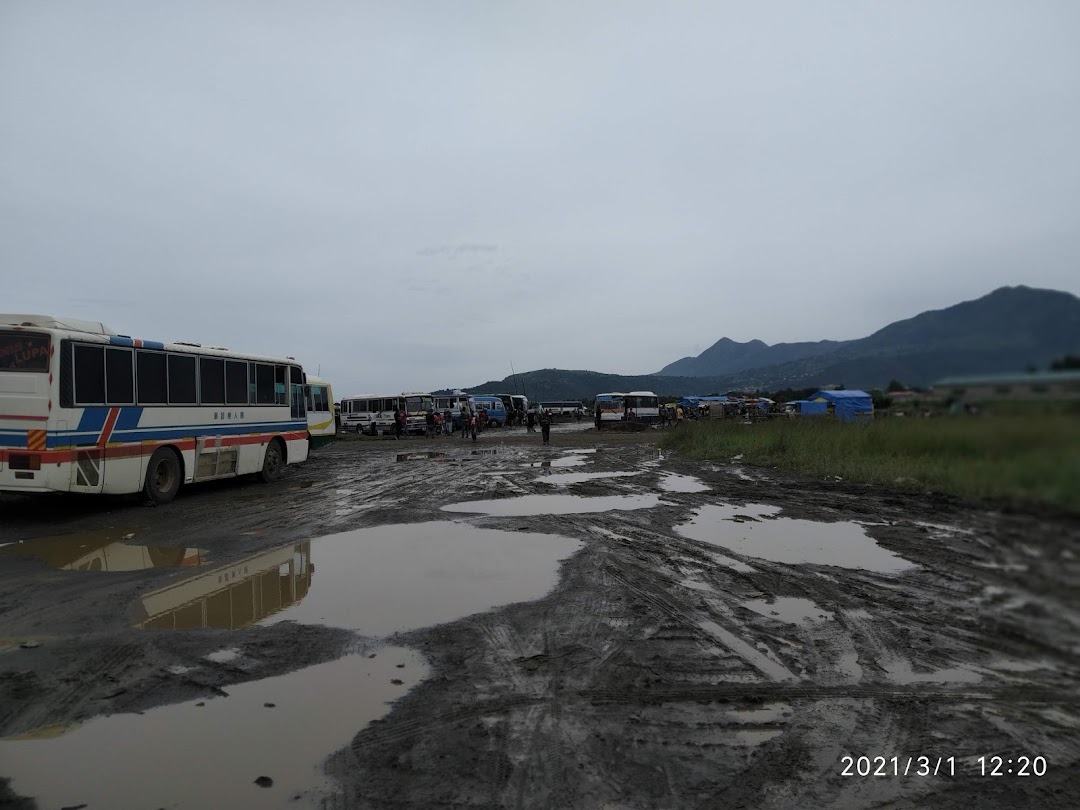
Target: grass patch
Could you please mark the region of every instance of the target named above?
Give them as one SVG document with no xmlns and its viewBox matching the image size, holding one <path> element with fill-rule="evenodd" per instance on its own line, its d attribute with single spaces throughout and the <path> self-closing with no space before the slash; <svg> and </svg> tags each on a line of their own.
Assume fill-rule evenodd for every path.
<svg viewBox="0 0 1080 810">
<path fill-rule="evenodd" d="M 817 477 L 840 476 L 846 480 L 925 491 L 929 490 L 975 499 L 1050 504 L 1080 513 L 1080 418 L 1063 414 L 1045 414 L 1038 417 L 998 415 L 945 417 L 930 419 L 887 418 L 864 424 L 843 424 L 823 417 L 773 421 L 748 425 L 727 421 L 688 423 L 661 438 L 661 445 L 691 458 L 725 460 L 741 453 L 746 462 Z"/>
</svg>

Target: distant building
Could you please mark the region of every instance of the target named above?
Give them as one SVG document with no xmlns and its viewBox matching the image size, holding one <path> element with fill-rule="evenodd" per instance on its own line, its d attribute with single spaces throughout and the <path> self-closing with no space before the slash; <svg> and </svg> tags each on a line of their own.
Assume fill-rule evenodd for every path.
<svg viewBox="0 0 1080 810">
<path fill-rule="evenodd" d="M 1042 372 L 979 375 L 948 377 L 933 384 L 933 396 L 938 399 L 948 399 L 965 402 L 980 402 L 994 400 L 1032 400 L 1036 399 L 1053 400 L 1080 399 L 1080 371 L 1048 371 Z"/>
</svg>

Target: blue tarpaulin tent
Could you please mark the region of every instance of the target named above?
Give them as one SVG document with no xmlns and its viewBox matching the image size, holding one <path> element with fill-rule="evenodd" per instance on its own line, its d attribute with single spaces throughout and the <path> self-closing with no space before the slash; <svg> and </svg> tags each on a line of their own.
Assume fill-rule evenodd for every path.
<svg viewBox="0 0 1080 810">
<path fill-rule="evenodd" d="M 823 401 L 821 402 L 816 402 L 808 400 L 795 400 L 786 404 L 796 406 L 797 410 L 800 415 L 826 415 L 828 412 L 828 403 Z"/>
<path fill-rule="evenodd" d="M 819 391 L 808 398 L 813 401 L 833 404 L 837 418 L 841 421 L 855 421 L 873 418 L 873 404 L 871 395 L 864 391 L 858 390 L 838 390 L 834 391 Z"/>
</svg>

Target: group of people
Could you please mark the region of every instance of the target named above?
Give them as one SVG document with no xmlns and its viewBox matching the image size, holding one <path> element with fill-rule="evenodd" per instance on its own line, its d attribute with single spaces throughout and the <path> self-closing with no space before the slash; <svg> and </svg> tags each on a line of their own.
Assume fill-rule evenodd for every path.
<svg viewBox="0 0 1080 810">
<path fill-rule="evenodd" d="M 466 405 L 462 404 L 457 415 L 462 440 L 471 435 L 474 442 L 487 425 L 487 412 L 482 408 L 470 410 Z M 438 435 L 454 435 L 454 415 L 448 407 L 442 411 L 432 410 L 426 413 L 426 438 L 433 439 Z M 539 425 L 545 445 L 549 444 L 552 415 L 550 409 L 542 412 L 538 416 L 531 408 L 527 413 L 517 411 L 519 423 L 526 423 L 528 432 L 535 432 L 535 425 Z M 395 417 L 395 437 L 399 438 L 407 429 L 406 416 L 404 411 L 399 411 Z"/>
</svg>

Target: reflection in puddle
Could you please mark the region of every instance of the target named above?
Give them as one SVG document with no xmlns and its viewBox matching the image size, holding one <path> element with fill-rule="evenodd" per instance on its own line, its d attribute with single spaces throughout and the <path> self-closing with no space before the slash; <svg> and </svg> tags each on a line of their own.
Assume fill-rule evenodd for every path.
<svg viewBox="0 0 1080 810">
<path fill-rule="evenodd" d="M 761 615 L 779 621 L 792 624 L 798 624 L 806 622 L 825 621 L 833 619 L 833 614 L 818 607 L 810 600 L 802 598 L 788 597 L 776 597 L 771 602 L 766 600 L 751 600 L 742 602 L 741 606 Z"/>
<path fill-rule="evenodd" d="M 188 702 L 135 714 L 121 714 L 96 718 L 54 739 L 0 740 L 0 760 L 15 792 L 35 798 L 39 807 L 150 808 L 279 808 L 318 805 L 319 793 L 331 786 L 321 767 L 326 757 L 347 745 L 358 731 L 390 710 L 389 703 L 427 676 L 427 666 L 419 655 L 405 648 L 380 648 L 376 657 L 353 655 L 282 676 L 228 687 L 228 696 Z M 273 789 L 263 789 L 252 783 L 261 774 L 273 778 Z M 292 800 L 301 793 L 303 802 Z"/>
<path fill-rule="evenodd" d="M 641 471 L 631 471 L 627 472 L 605 472 L 583 473 L 570 473 L 554 474 L 541 477 L 535 480 L 540 482 L 552 485 L 565 485 L 584 482 L 599 479 L 625 477 L 630 476 L 640 475 Z"/>
<path fill-rule="evenodd" d="M 696 477 L 676 474 L 667 474 L 662 476 L 659 482 L 659 488 L 664 491 L 686 493 L 693 493 L 707 491 L 712 489 Z"/>
<path fill-rule="evenodd" d="M 443 459 L 447 457 L 447 453 L 434 451 L 426 452 L 402 453 L 397 454 L 396 459 L 397 462 L 404 462 L 420 460 L 439 459 Z"/>
<path fill-rule="evenodd" d="M 583 466 L 588 463 L 586 459 L 573 455 L 553 459 L 528 463 L 524 466 L 531 467 L 549 468 L 560 467 L 572 467 Z"/>
<path fill-rule="evenodd" d="M 275 614 L 266 624 L 285 620 L 347 628 L 369 635 L 379 635 L 446 622 L 496 606 L 539 598 L 556 585 L 558 563 L 582 547 L 579 541 L 557 535 L 474 528 L 468 524 L 445 521 L 366 528 L 311 540 L 313 556 L 318 560 L 318 573 L 306 598 Z"/>
<path fill-rule="evenodd" d="M 97 571 L 130 571 L 161 567 L 193 567 L 202 565 L 204 552 L 195 548 L 131 545 L 125 542 L 135 536 L 137 529 L 104 529 L 50 537 L 40 537 L 6 545 L 0 555 L 13 554 L 37 559 L 51 568 L 66 570 Z"/>
<path fill-rule="evenodd" d="M 481 500 L 445 505 L 440 509 L 451 512 L 484 514 L 496 516 L 522 516 L 556 514 L 595 513 L 616 510 L 632 510 L 650 508 L 660 505 L 672 505 L 660 500 L 660 496 L 653 494 L 588 497 L 569 495 L 530 495 L 519 497 L 490 500 Z"/>
<path fill-rule="evenodd" d="M 807 520 L 773 517 L 780 511 L 779 507 L 760 505 L 735 506 L 724 504 L 699 507 L 690 523 L 675 527 L 679 533 L 692 539 L 728 548 L 742 554 L 781 563 L 793 564 L 806 563 L 863 569 L 885 573 L 895 573 L 914 567 L 911 563 L 880 547 L 857 523 L 824 523 Z"/>
<path fill-rule="evenodd" d="M 136 627 L 153 630 L 206 628 L 237 629 L 249 626 L 305 597 L 311 584 L 313 568 L 310 557 L 310 542 L 288 545 L 252 556 L 234 563 L 201 572 L 197 575 L 143 595 L 138 608 L 144 618 L 137 622 Z"/>
</svg>

